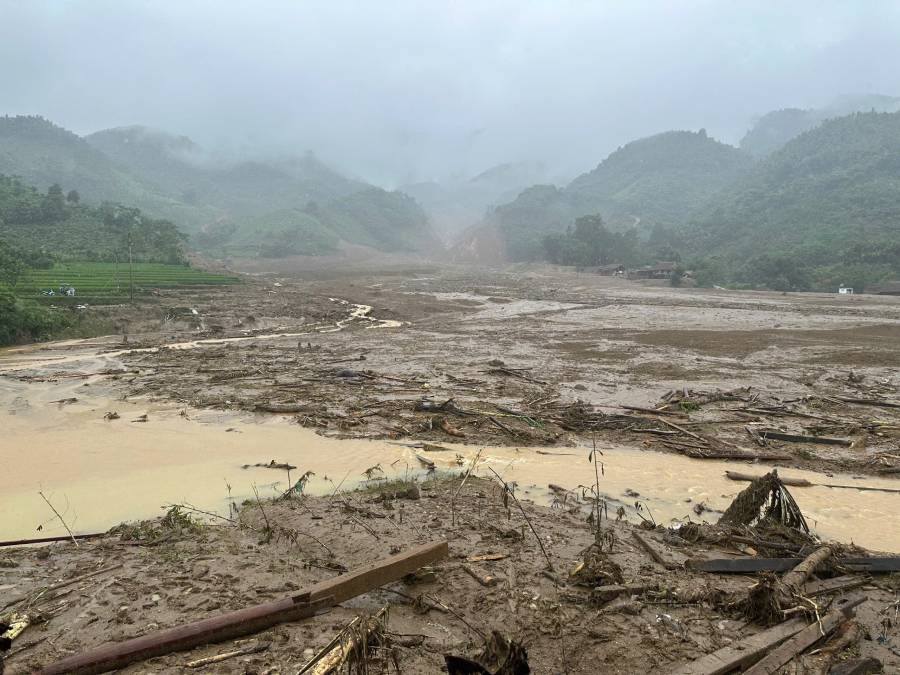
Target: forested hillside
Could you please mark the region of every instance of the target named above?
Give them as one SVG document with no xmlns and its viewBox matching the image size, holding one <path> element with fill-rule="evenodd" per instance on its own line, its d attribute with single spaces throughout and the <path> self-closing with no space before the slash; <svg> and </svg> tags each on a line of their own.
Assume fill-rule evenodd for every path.
<svg viewBox="0 0 900 675">
<path fill-rule="evenodd" d="M 39 117 L 0 117 L 0 172 L 21 177 L 24 183 L 44 190 L 56 183 L 78 191 L 84 199 L 92 202 L 111 201 L 134 205 L 151 217 L 174 221 L 190 236 L 190 245 L 208 253 L 227 255 L 265 255 L 318 254 L 335 251 L 341 240 L 391 250 L 424 250 L 433 248 L 436 242 L 422 209 L 413 200 L 343 176 L 310 154 L 236 163 L 216 160 L 187 138 L 141 127 L 127 127 L 103 131 L 82 138 Z"/>
<path fill-rule="evenodd" d="M 828 121 L 794 139 L 757 165 L 751 173 L 704 208 L 684 233 L 684 249 L 703 261 L 707 276 L 722 281 L 736 281 L 757 286 L 831 289 L 842 283 L 860 288 L 893 274 L 900 274 L 900 113 L 858 113 Z"/>
<path fill-rule="evenodd" d="M 486 220 L 486 226 L 498 228 L 506 245 L 507 255 L 512 259 L 526 259 L 540 256 L 545 235 L 566 230 L 579 216 L 599 214 L 612 230 L 636 229 L 647 235 L 655 228 L 669 228 L 680 224 L 719 191 L 749 171 L 753 159 L 739 150 L 711 139 L 702 130 L 698 133 L 683 131 L 667 132 L 629 143 L 611 154 L 593 170 L 578 177 L 563 189 L 547 185 L 530 187 L 509 203 L 497 207 Z"/>
<path fill-rule="evenodd" d="M 127 259 L 130 251 L 135 260 L 149 262 L 184 263 L 184 236 L 171 221 L 147 217 L 139 209 L 112 203 L 93 205 L 83 203 L 79 192 L 75 190 L 65 192 L 61 186 L 54 184 L 44 192 L 25 184 L 18 179 L 0 174 L 0 240 L 21 251 L 40 252 L 51 259 L 66 260 L 104 260 Z"/>
<path fill-rule="evenodd" d="M 229 230 L 225 236 L 205 247 L 226 255 L 254 255 L 273 258 L 291 255 L 318 255 L 336 252 L 340 242 L 345 241 L 366 245 L 380 250 L 400 252 L 432 252 L 442 247 L 431 228 L 425 211 L 411 197 L 399 192 L 390 192 L 377 188 L 370 188 L 322 203 L 310 202 L 305 207 L 283 209 L 247 219 L 239 226 Z M 221 230 L 221 225 L 197 236 L 201 239 L 215 237 Z"/>
<path fill-rule="evenodd" d="M 844 116 L 857 112 L 897 112 L 900 108 L 900 98 L 882 95 L 857 95 L 840 97 L 824 107 L 811 109 L 788 108 L 769 112 L 758 119 L 745 135 L 740 142 L 740 148 L 758 157 L 764 157 L 777 150 L 802 133 L 811 129 L 826 120 Z"/>
</svg>

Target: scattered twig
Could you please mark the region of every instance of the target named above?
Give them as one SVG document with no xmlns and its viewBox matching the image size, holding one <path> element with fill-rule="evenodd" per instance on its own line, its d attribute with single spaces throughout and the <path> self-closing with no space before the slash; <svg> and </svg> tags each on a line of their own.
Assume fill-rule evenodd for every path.
<svg viewBox="0 0 900 675">
<path fill-rule="evenodd" d="M 246 646 L 240 649 L 220 654 L 191 661 L 186 663 L 184 667 L 193 668 L 197 668 L 226 660 L 231 658 L 258 653 L 265 651 L 269 648 L 269 642 L 262 642 Z"/>
<path fill-rule="evenodd" d="M 78 541 L 69 527 L 63 518 L 42 491 L 38 491 L 38 493 L 47 504 L 62 524 L 65 529 L 69 535 L 72 541 L 76 547 L 80 547 Z"/>
<path fill-rule="evenodd" d="M 521 504 L 509 486 L 492 467 L 488 467 L 503 487 L 505 493 L 512 497 L 513 500 L 516 504 L 537 540 L 541 550 L 547 562 L 549 571 L 555 571 L 554 567 L 541 539 L 534 526 Z"/>
</svg>

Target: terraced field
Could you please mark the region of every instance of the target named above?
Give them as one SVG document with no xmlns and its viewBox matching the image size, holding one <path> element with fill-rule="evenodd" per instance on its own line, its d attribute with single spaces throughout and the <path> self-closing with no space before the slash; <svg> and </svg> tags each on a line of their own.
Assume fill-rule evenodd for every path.
<svg viewBox="0 0 900 675">
<path fill-rule="evenodd" d="M 17 296 L 55 302 L 110 304 L 124 301 L 129 298 L 132 279 L 128 264 L 84 262 L 57 263 L 53 268 L 30 270 L 21 277 L 16 287 Z M 239 283 L 239 277 L 212 273 L 186 266 L 148 263 L 135 263 L 133 267 L 134 296 L 151 294 L 155 289 L 215 286 Z M 60 293 L 60 287 L 71 286 L 75 288 L 75 297 L 66 297 Z M 52 297 L 44 294 L 50 289 L 55 293 Z"/>
</svg>

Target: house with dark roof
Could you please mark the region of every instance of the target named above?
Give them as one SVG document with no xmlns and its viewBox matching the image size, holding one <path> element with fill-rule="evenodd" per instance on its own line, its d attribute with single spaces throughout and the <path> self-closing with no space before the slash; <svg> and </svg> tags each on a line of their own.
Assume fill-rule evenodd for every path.
<svg viewBox="0 0 900 675">
<path fill-rule="evenodd" d="M 659 261 L 655 265 L 639 268 L 628 272 L 628 277 L 634 279 L 668 279 L 675 270 L 677 266 L 677 262 Z"/>
</svg>

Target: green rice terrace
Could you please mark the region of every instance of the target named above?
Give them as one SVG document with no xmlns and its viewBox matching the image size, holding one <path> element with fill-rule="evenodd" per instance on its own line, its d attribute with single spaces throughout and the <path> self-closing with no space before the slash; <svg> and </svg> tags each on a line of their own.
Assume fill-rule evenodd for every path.
<svg viewBox="0 0 900 675">
<path fill-rule="evenodd" d="M 57 303 L 61 301 L 76 304 L 82 303 L 111 304 L 127 301 L 130 296 L 131 272 L 128 263 L 73 262 L 69 263 L 58 263 L 48 269 L 32 269 L 25 272 L 16 284 L 16 293 L 21 297 Z M 227 285 L 240 283 L 239 277 L 213 273 L 187 266 L 150 263 L 133 263 L 133 280 L 135 296 L 152 294 L 156 289 L 191 288 Z M 66 296 L 65 289 L 74 287 L 74 296 Z"/>
</svg>

